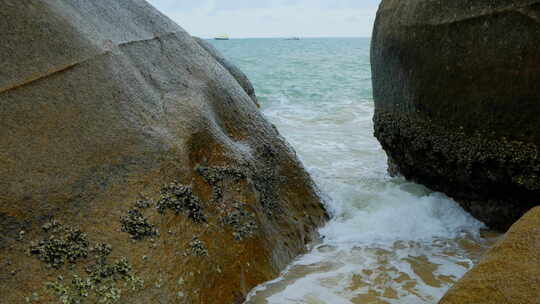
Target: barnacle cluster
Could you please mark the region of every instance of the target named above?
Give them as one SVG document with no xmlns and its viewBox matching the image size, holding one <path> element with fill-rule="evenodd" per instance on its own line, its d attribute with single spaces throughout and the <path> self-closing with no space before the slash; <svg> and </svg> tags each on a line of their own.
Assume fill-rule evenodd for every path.
<svg viewBox="0 0 540 304">
<path fill-rule="evenodd" d="M 425 117 L 408 113 L 396 113 L 379 108 L 374 115 L 374 128 L 375 134 L 397 170 L 407 178 L 424 184 L 434 190 L 443 192 L 454 198 L 468 211 L 492 228 L 505 230 L 528 210 L 536 204 L 538 191 L 540 191 L 540 148 L 534 143 L 508 139 L 490 128 L 478 129 L 467 129 L 462 126 L 456 126 L 444 121 L 434 121 Z"/>
<path fill-rule="evenodd" d="M 387 151 L 392 154 L 392 158 L 402 166 L 426 167 L 440 175 L 450 177 L 461 174 L 471 177 L 483 170 L 491 174 L 491 180 L 504 182 L 509 180 L 531 191 L 540 189 L 540 153 L 534 144 L 508 140 L 504 137 L 498 138 L 493 134 L 482 134 L 478 132 L 467 134 L 463 128 L 446 129 L 432 122 L 412 118 L 405 115 L 400 116 L 390 113 L 379 111 L 374 115 L 375 127 L 375 135 Z M 421 162 L 422 166 L 413 165 L 412 162 Z M 421 155 L 420 159 L 416 159 L 414 155 Z"/>
<path fill-rule="evenodd" d="M 121 217 L 121 221 L 122 231 L 129 233 L 133 239 L 137 240 L 141 240 L 147 237 L 151 237 L 157 235 L 157 231 L 156 227 L 152 224 L 148 222 L 148 220 L 142 213 L 139 209 L 130 209 L 127 215 Z"/>
<path fill-rule="evenodd" d="M 256 172 L 253 176 L 253 181 L 255 188 L 259 194 L 261 203 L 267 216 L 274 217 L 282 213 L 283 209 L 281 205 L 281 201 L 279 197 L 279 191 L 280 185 L 283 181 L 281 176 L 278 171 L 279 170 L 277 165 L 278 155 L 277 151 L 271 145 L 263 145 L 257 149 L 257 154 L 263 164 L 252 169 Z"/>
<path fill-rule="evenodd" d="M 213 201 L 217 202 L 222 199 L 223 195 L 223 185 L 219 184 L 226 178 L 231 178 L 235 182 L 239 181 L 246 178 L 246 176 L 243 172 L 238 169 L 227 167 L 213 167 L 197 166 L 196 171 L 208 184 L 212 186 L 213 196 Z"/>
<path fill-rule="evenodd" d="M 86 233 L 75 227 L 65 226 L 56 221 L 52 221 L 45 224 L 42 228 L 45 232 L 49 234 L 47 237 L 37 243 L 33 242 L 30 246 L 29 252 L 34 255 L 35 255 L 42 261 L 55 268 L 59 268 L 67 262 L 73 263 L 88 256 L 89 242 Z"/>
<path fill-rule="evenodd" d="M 203 241 L 196 237 L 194 237 L 188 244 L 188 252 L 190 255 L 202 257 L 203 256 L 208 256 L 208 251 Z"/>
<path fill-rule="evenodd" d="M 238 181 L 246 177 L 244 173 L 238 169 L 234 168 L 226 167 L 215 167 L 197 166 L 196 170 L 198 174 L 200 174 L 209 184 L 214 185 L 221 181 L 226 177 L 231 177 Z"/>
<path fill-rule="evenodd" d="M 45 284 L 48 290 L 57 297 L 60 303 L 69 304 L 78 304 L 86 302 L 93 303 L 105 303 L 109 304 L 116 303 L 120 298 L 123 288 L 128 288 L 136 290 L 142 287 L 142 280 L 135 275 L 131 265 L 124 256 L 112 263 L 108 263 L 108 258 L 113 249 L 111 245 L 104 243 L 98 243 L 92 246 L 85 233 L 77 228 L 61 224 L 60 222 L 52 220 L 41 227 L 48 236 L 37 243 L 32 243 L 30 247 L 30 253 L 37 256 L 40 260 L 55 268 L 59 268 L 67 262 L 73 263 L 92 258 L 94 262 L 86 267 L 86 275 L 74 273 L 71 280 L 65 280 L 61 275 L 54 281 Z M 33 301 L 37 296 L 27 297 L 28 302 Z"/>
<path fill-rule="evenodd" d="M 100 243 L 90 250 L 95 254 L 96 260 L 95 264 L 86 267 L 86 274 L 84 277 L 77 274 L 73 274 L 71 281 L 65 281 L 63 277 L 58 277 L 56 281 L 48 282 L 44 285 L 59 299 L 60 303 L 69 304 L 79 304 L 84 302 L 113 304 L 120 300 L 123 288 L 128 288 L 133 291 L 142 288 L 143 281 L 133 273 L 132 266 L 126 258 L 121 258 L 112 263 L 108 263 L 107 258 L 112 251 L 112 247 L 108 244 Z"/>
<path fill-rule="evenodd" d="M 139 209 L 142 210 L 150 208 L 152 204 L 152 201 L 148 199 L 144 198 L 136 201 L 134 206 Z"/>
<path fill-rule="evenodd" d="M 198 223 L 207 222 L 207 217 L 204 215 L 202 203 L 198 197 L 194 195 L 191 187 L 189 186 L 182 185 L 176 182 L 174 182 L 162 187 L 161 194 L 156 206 L 159 213 L 164 214 L 167 210 L 171 210 L 178 214 L 186 214 L 193 222 Z"/>
<path fill-rule="evenodd" d="M 112 247 L 110 244 L 104 243 L 99 243 L 92 248 L 91 247 L 91 251 L 95 256 L 98 262 L 104 262 L 109 255 L 110 255 L 112 251 Z"/>
<path fill-rule="evenodd" d="M 258 228 L 256 219 L 254 214 L 246 210 L 246 207 L 244 203 L 236 201 L 232 204 L 232 208 L 221 218 L 221 223 L 225 225 L 229 226 L 233 229 L 233 233 L 235 240 L 240 241 L 244 239 L 252 236 Z"/>
</svg>

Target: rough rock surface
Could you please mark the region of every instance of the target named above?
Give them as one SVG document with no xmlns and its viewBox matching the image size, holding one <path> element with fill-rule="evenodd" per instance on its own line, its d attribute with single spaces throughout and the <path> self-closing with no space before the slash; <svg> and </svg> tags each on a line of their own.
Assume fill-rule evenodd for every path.
<svg viewBox="0 0 540 304">
<path fill-rule="evenodd" d="M 504 303 L 535 304 L 540 302 L 540 244 L 540 207 L 536 207 L 530 211 L 511 227 L 502 240 L 501 240 L 483 256 L 479 264 L 466 274 L 443 298 L 439 304 L 481 304 Z"/>
<path fill-rule="evenodd" d="M 273 277 L 315 237 L 315 229 L 328 218 L 312 182 L 292 150 L 271 124 L 264 119 L 251 99 L 235 78 L 185 31 L 142 0 L 77 0 L 33 1 L 3 0 L 0 18 L 0 303 L 47 303 L 62 301 L 66 303 L 116 303 L 240 303 L 252 287 Z"/>
<path fill-rule="evenodd" d="M 207 41 L 198 37 L 193 37 L 198 44 L 202 47 L 209 53 L 224 67 L 229 71 L 242 87 L 251 98 L 258 107 L 260 106 L 258 100 L 256 96 L 255 90 L 251 82 L 245 74 L 235 65 L 229 61 L 224 57 L 220 53 L 214 46 Z"/>
<path fill-rule="evenodd" d="M 372 54 L 373 86 L 376 109 L 374 117 L 375 133 L 388 155 L 393 167 L 406 177 L 452 196 L 467 210 L 493 228 L 505 230 L 529 209 L 540 202 L 540 157 L 538 149 L 540 142 L 540 53 L 540 0 L 481 0 L 477 1 L 413 0 L 383 0 L 380 6 L 372 39 Z"/>
</svg>

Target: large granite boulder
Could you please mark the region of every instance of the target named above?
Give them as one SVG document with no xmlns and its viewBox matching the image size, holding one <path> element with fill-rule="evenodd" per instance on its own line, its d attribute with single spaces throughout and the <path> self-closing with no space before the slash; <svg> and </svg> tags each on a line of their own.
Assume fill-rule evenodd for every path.
<svg viewBox="0 0 540 304">
<path fill-rule="evenodd" d="M 250 80 L 236 65 L 225 58 L 211 43 L 206 40 L 202 39 L 198 37 L 193 37 L 198 44 L 202 47 L 218 61 L 222 66 L 228 70 L 231 74 L 238 82 L 250 97 L 257 106 L 260 107 L 258 100 L 256 96 L 255 90 Z"/>
<path fill-rule="evenodd" d="M 374 117 L 375 133 L 389 157 L 390 166 L 406 177 L 452 196 L 467 210 L 493 228 L 505 230 L 529 209 L 540 202 L 540 156 L 538 150 L 540 143 L 540 50 L 540 0 L 480 0 L 476 1 L 416 0 L 383 0 L 378 11 L 372 42 L 372 62 L 374 96 L 376 108 Z"/>
<path fill-rule="evenodd" d="M 2 303 L 50 302 L 84 303 L 240 303 L 252 287 L 274 276 L 305 248 L 327 216 L 314 185 L 292 150 L 271 124 L 264 119 L 251 98 L 229 71 L 182 29 L 143 0 L 81 0 L 31 1 L 3 0 L 0 12 L 0 292 Z"/>
<path fill-rule="evenodd" d="M 511 227 L 502 240 L 501 240 L 483 256 L 481 261 L 448 291 L 439 304 L 487 304 L 498 303 L 535 304 L 540 302 L 540 244 L 540 207 L 536 207 L 530 211 Z"/>
</svg>

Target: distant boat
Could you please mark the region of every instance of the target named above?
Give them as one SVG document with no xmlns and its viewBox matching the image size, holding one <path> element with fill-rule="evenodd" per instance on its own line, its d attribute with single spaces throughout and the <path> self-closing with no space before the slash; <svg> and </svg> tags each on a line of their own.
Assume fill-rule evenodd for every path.
<svg viewBox="0 0 540 304">
<path fill-rule="evenodd" d="M 229 40 L 230 38 L 226 35 L 220 35 L 222 36 L 218 36 L 213 39 L 217 40 Z"/>
<path fill-rule="evenodd" d="M 298 37 L 291 37 L 289 38 L 284 39 L 286 40 L 300 40 L 300 38 Z"/>
</svg>

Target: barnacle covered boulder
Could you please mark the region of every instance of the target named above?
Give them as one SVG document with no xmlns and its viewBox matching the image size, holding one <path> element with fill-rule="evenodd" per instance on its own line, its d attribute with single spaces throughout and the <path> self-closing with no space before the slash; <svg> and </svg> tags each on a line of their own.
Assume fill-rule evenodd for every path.
<svg viewBox="0 0 540 304">
<path fill-rule="evenodd" d="M 376 109 L 374 117 L 375 133 L 389 157 L 390 165 L 406 177 L 449 195 L 455 199 L 467 210 L 493 228 L 505 230 L 530 208 L 539 204 L 540 190 L 540 86 L 540 1 L 534 0 L 467 1 L 425 0 L 383 0 L 378 12 L 372 40 L 371 60 L 373 75 L 373 90 Z"/>
<path fill-rule="evenodd" d="M 0 238 L 0 294 L 2 303 L 240 303 L 252 287 L 274 276 L 316 236 L 315 229 L 328 218 L 314 185 L 292 150 L 271 124 L 264 119 L 249 94 L 227 68 L 182 29 L 143 0 L 92 0 L 23 1 L 3 0 L 0 12 Z"/>
<path fill-rule="evenodd" d="M 531 210 L 512 226 L 502 239 L 482 257 L 481 261 L 448 291 L 439 304 L 476 304 L 509 303 L 531 304 L 538 303 L 540 298 L 540 259 L 539 255 L 540 249 L 540 206 Z"/>
</svg>

